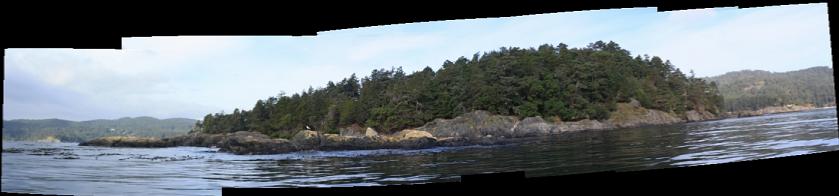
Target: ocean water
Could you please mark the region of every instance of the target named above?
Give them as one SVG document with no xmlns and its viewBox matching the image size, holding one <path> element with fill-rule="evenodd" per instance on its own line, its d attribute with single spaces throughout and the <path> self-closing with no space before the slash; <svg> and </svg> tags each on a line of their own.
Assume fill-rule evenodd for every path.
<svg viewBox="0 0 839 196">
<path fill-rule="evenodd" d="M 334 151 L 330 152 L 312 151 L 270 155 L 236 155 L 218 152 L 214 148 L 182 147 L 149 149 L 137 148 L 115 148 L 79 146 L 75 143 L 3 142 L 2 165 L 2 192 L 85 195 L 221 195 L 220 187 L 298 187 L 373 186 L 395 184 L 458 181 L 460 175 L 510 171 L 525 171 L 528 176 L 548 176 L 614 170 L 621 171 L 690 166 L 798 155 L 819 152 L 839 150 L 839 133 L 835 108 L 810 111 L 672 125 L 597 131 L 581 131 L 529 139 L 524 143 L 495 146 L 476 146 L 405 150 L 396 149 L 384 150 Z"/>
</svg>

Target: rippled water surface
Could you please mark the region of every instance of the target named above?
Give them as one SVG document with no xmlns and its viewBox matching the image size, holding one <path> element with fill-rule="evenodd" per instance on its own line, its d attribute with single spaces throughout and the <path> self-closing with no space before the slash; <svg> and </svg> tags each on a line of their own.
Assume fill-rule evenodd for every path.
<svg viewBox="0 0 839 196">
<path fill-rule="evenodd" d="M 558 175 L 609 170 L 634 170 L 709 164 L 787 156 L 835 150 L 839 150 L 836 110 L 831 108 L 811 111 L 673 125 L 602 131 L 586 131 L 533 139 L 525 143 L 500 146 L 479 146 L 414 150 L 379 150 L 320 152 L 303 152 L 273 155 L 232 155 L 209 148 L 185 147 L 152 149 L 85 147 L 72 143 L 3 142 L 2 158 L 2 191 L 50 194 L 99 195 L 220 195 L 220 187 L 360 186 L 449 181 L 459 181 L 459 175 L 505 171 L 526 171 L 528 176 Z"/>
</svg>

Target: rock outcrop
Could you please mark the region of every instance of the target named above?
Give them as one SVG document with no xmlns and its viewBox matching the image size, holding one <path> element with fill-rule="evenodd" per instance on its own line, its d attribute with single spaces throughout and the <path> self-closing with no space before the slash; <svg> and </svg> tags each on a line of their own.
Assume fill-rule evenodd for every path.
<svg viewBox="0 0 839 196">
<path fill-rule="evenodd" d="M 146 147 L 150 148 L 159 147 L 169 147 L 168 143 L 158 138 L 145 137 L 129 136 L 108 136 L 94 139 L 89 141 L 83 142 L 78 145 L 83 146 L 98 146 L 121 147 Z"/>
<path fill-rule="evenodd" d="M 221 141 L 218 146 L 221 152 L 230 152 L 236 154 L 269 154 L 284 153 L 298 150 L 289 140 L 283 139 L 274 139 L 264 134 L 253 132 L 241 131 L 226 135 Z"/>
<path fill-rule="evenodd" d="M 651 125 L 670 124 L 682 122 L 684 121 L 682 119 L 677 117 L 673 114 L 658 110 L 648 109 L 642 107 L 634 100 L 629 103 L 618 103 L 616 111 L 610 112 L 610 117 L 607 122 L 614 127 L 621 128 L 634 127 L 646 125 Z M 611 128 L 610 126 L 601 124 L 599 128 Z M 593 124 L 589 126 L 599 126 Z"/>
<path fill-rule="evenodd" d="M 428 138 L 432 138 L 437 139 L 428 132 L 411 129 L 405 129 L 407 130 L 400 131 L 394 134 L 393 133 L 393 137 L 397 137 L 399 139 L 410 139 L 427 137 Z"/>
<path fill-rule="evenodd" d="M 513 130 L 513 137 L 527 137 L 534 136 L 545 135 L 553 133 L 557 133 L 561 130 L 557 124 L 549 123 L 545 122 L 545 120 L 538 116 L 536 117 L 528 117 L 515 124 Z"/>
<path fill-rule="evenodd" d="M 456 117 L 453 119 L 436 119 L 431 122 L 427 123 L 421 127 L 415 128 L 418 130 L 426 131 L 437 137 L 455 137 L 478 138 L 490 135 L 497 137 L 513 137 L 513 129 L 519 119 L 517 117 L 509 116 L 493 115 L 486 111 L 479 110 Z"/>
<path fill-rule="evenodd" d="M 690 122 L 699 121 L 711 120 L 716 119 L 718 118 L 713 114 L 707 111 L 700 111 L 692 110 L 685 112 L 686 121 Z"/>
<path fill-rule="evenodd" d="M 514 116 L 493 115 L 486 111 L 476 111 L 465 114 L 452 119 L 436 119 L 416 129 L 426 131 L 439 138 L 460 137 L 473 139 L 486 137 L 509 138 L 528 137 L 559 133 L 569 131 L 596 130 L 635 127 L 639 126 L 669 124 L 684 122 L 685 120 L 673 114 L 657 110 L 643 108 L 637 101 L 627 103 L 618 103 L 617 110 L 611 113 L 610 119 L 603 121 L 586 119 L 577 121 L 561 122 L 549 122 L 540 117 L 527 117 L 521 120 Z M 706 112 L 710 117 L 701 116 L 702 119 L 710 119 L 714 116 Z"/>
<path fill-rule="evenodd" d="M 339 135 L 341 136 L 354 137 L 364 137 L 366 133 L 366 130 L 362 127 L 357 124 L 354 124 L 348 127 L 340 128 L 339 129 Z"/>
<path fill-rule="evenodd" d="M 372 128 L 367 128 L 364 134 L 365 137 L 373 137 L 378 136 L 378 132 L 376 131 Z"/>
<path fill-rule="evenodd" d="M 292 144 L 297 148 L 300 149 L 316 149 L 319 145 L 320 147 L 322 137 L 315 131 L 307 130 L 301 130 L 296 133 L 291 139 Z"/>
<path fill-rule="evenodd" d="M 664 124 L 713 119 L 717 116 L 707 112 L 687 111 L 684 119 L 670 113 L 641 107 L 636 101 L 628 103 L 618 103 L 616 111 L 611 112 L 609 120 L 584 120 L 564 122 L 557 118 L 547 121 L 539 116 L 520 119 L 514 116 L 494 115 L 486 111 L 475 111 L 450 119 L 436 119 L 420 127 L 404 130 L 391 134 L 380 134 L 371 128 L 364 129 L 357 125 L 340 129 L 338 134 L 325 134 L 310 130 L 301 130 L 294 134 L 290 140 L 282 139 L 275 139 L 261 133 L 242 131 L 233 133 L 217 134 L 192 133 L 181 136 L 161 139 L 118 136 L 98 138 L 79 145 L 121 147 L 161 147 L 184 146 L 217 147 L 223 152 L 238 154 L 272 154 L 308 150 L 350 150 L 401 148 L 412 149 L 442 146 L 485 145 L 505 144 L 518 141 L 522 138 L 533 137 L 572 131 L 608 129 Z"/>
</svg>

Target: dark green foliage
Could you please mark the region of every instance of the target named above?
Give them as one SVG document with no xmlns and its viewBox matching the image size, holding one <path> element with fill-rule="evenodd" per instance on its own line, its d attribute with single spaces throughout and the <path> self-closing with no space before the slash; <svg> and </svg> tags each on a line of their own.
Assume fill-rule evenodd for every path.
<svg viewBox="0 0 839 196">
<path fill-rule="evenodd" d="M 747 70 L 727 73 L 723 75 L 707 78 L 712 81 L 712 86 L 719 85 L 719 92 L 724 95 L 724 100 L 707 100 L 716 103 L 723 102 L 727 111 L 756 110 L 766 107 L 773 106 L 781 106 L 789 104 L 796 104 L 801 105 L 808 104 L 812 104 L 818 107 L 834 105 L 836 104 L 833 74 L 833 68 L 823 66 L 794 71 L 779 73 L 757 70 Z M 717 88 L 712 88 L 709 90 L 714 90 Z"/>
<path fill-rule="evenodd" d="M 471 59 L 461 57 L 453 61 L 445 61 L 439 71 L 428 68 L 409 74 L 398 68 L 372 70 L 370 75 L 359 80 L 353 75 L 337 83 L 329 82 L 324 88 L 312 89 L 289 96 L 282 95 L 258 101 L 251 111 L 234 110 L 233 114 L 208 114 L 200 124 L 204 131 L 212 133 L 245 130 L 255 130 L 279 137 L 287 137 L 306 126 L 328 132 L 334 132 L 339 128 L 356 124 L 373 128 L 386 133 L 419 126 L 436 118 L 450 118 L 475 110 L 484 110 L 503 115 L 557 117 L 561 120 L 608 119 L 611 111 L 615 110 L 617 102 L 627 102 L 633 98 L 638 100 L 645 107 L 681 113 L 693 109 L 717 112 L 720 98 L 715 87 L 698 78 L 686 76 L 669 62 L 657 57 L 631 57 L 629 51 L 622 49 L 615 43 L 598 41 L 584 48 L 569 48 L 563 43 L 555 47 L 547 44 L 527 49 L 502 47 L 497 51 L 473 55 Z M 244 116 L 244 122 L 237 116 Z"/>
<path fill-rule="evenodd" d="M 149 137 L 167 137 L 185 134 L 191 130 L 197 120 L 181 118 L 163 119 L 158 119 L 150 117 L 138 117 L 134 118 L 122 118 L 114 120 L 94 120 L 77 122 L 57 119 L 31 120 L 3 120 L 3 140 L 36 140 L 43 139 L 49 136 L 53 136 L 62 141 L 69 142 L 81 142 L 105 136 L 124 135 L 129 135 Z"/>
</svg>

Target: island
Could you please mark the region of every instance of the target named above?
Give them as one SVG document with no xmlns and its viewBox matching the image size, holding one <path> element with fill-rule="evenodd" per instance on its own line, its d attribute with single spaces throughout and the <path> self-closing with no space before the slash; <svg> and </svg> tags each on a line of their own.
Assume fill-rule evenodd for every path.
<svg viewBox="0 0 839 196">
<path fill-rule="evenodd" d="M 496 51 L 481 54 L 477 53 L 470 59 L 461 57 L 454 61 L 445 61 L 439 70 L 428 68 L 409 74 L 398 68 L 373 70 L 371 75 L 359 80 L 354 74 L 336 83 L 328 82 L 325 87 L 308 90 L 288 96 L 283 93 L 257 102 L 251 110 L 236 109 L 231 113 L 208 114 L 186 135 L 162 138 L 127 136 L 115 136 L 103 137 L 80 143 L 85 146 L 130 147 L 166 147 L 183 146 L 216 147 L 221 151 L 237 154 L 272 154 L 311 150 L 415 149 L 445 146 L 494 145 L 518 142 L 525 138 L 540 137 L 574 131 L 601 130 L 702 121 L 741 116 L 728 110 L 739 108 L 726 104 L 717 82 L 729 82 L 719 78 L 697 78 L 691 70 L 689 76 L 669 62 L 656 56 L 638 55 L 634 56 L 616 43 L 597 41 L 583 48 L 570 48 L 561 43 L 555 46 L 547 44 L 527 49 L 503 47 Z M 793 111 L 792 104 L 781 101 L 772 104 L 788 104 L 781 111 Z M 824 103 L 835 103 L 835 98 L 831 98 Z M 817 98 L 828 100 L 825 95 Z"/>
</svg>

